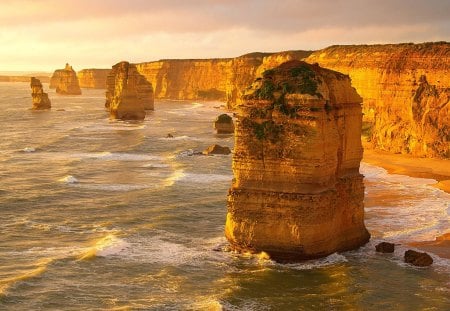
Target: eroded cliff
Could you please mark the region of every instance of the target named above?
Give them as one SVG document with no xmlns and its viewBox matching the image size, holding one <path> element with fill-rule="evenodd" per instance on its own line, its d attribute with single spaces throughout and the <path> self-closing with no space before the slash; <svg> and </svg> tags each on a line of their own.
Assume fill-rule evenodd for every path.
<svg viewBox="0 0 450 311">
<path fill-rule="evenodd" d="M 55 71 L 50 80 L 50 88 L 56 88 L 56 93 L 64 95 L 81 95 L 81 91 L 76 73 L 70 65 L 66 63 L 65 69 L 59 69 Z"/>
<path fill-rule="evenodd" d="M 77 74 L 78 80 L 81 88 L 107 89 L 106 88 L 106 83 L 107 77 L 110 73 L 112 69 L 84 69 L 76 73 Z"/>
<path fill-rule="evenodd" d="M 297 61 L 290 61 L 274 69 L 265 71 L 246 92 L 236 110 L 237 115 L 233 164 L 234 180 L 228 196 L 228 210 L 225 233 L 233 248 L 240 251 L 267 252 L 273 259 L 292 261 L 325 256 L 334 252 L 353 249 L 367 242 L 369 235 L 364 225 L 364 213 L 363 208 L 364 188 L 359 168 L 362 152 L 360 136 L 362 118 L 361 105 L 362 99 L 351 86 L 349 76 Z"/>
<path fill-rule="evenodd" d="M 51 107 L 51 103 L 50 101 L 47 93 L 43 92 L 43 88 L 42 84 L 40 80 L 34 77 L 31 77 L 30 88 L 31 86 L 32 94 L 32 108 L 33 110 L 37 110 L 50 109 Z"/>
<path fill-rule="evenodd" d="M 353 85 L 364 100 L 363 109 L 365 121 L 373 125 L 370 137 L 371 142 L 375 148 L 381 149 L 395 153 L 406 153 L 422 157 L 450 157 L 450 103 L 450 43 L 442 42 L 435 43 L 380 45 L 341 46 L 332 46 L 313 53 L 305 61 L 312 63 L 347 74 L 351 77 Z"/>
<path fill-rule="evenodd" d="M 124 61 L 113 66 L 107 80 L 106 102 L 105 106 L 109 109 L 111 118 L 117 119 L 134 120 L 141 120 L 145 118 L 145 110 L 153 110 L 154 106 L 153 88 L 151 84 L 141 75 L 136 71 L 136 66 Z"/>
<path fill-rule="evenodd" d="M 155 98 L 176 99 L 225 100 L 231 104 L 235 102 L 242 94 L 242 90 L 252 82 L 258 73 L 278 65 L 290 59 L 301 59 L 308 56 L 312 52 L 304 51 L 290 51 L 278 53 L 253 53 L 234 58 L 215 59 L 171 60 L 163 60 L 136 64 L 137 71 L 141 74 L 154 86 Z"/>
</svg>

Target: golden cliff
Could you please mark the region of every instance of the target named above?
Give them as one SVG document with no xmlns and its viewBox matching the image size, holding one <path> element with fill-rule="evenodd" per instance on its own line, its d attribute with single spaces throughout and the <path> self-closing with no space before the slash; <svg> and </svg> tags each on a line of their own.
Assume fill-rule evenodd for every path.
<svg viewBox="0 0 450 311">
<path fill-rule="evenodd" d="M 51 107 L 51 103 L 49 99 L 48 94 L 43 92 L 43 88 L 42 84 L 40 80 L 34 77 L 31 77 L 30 88 L 31 86 L 32 94 L 32 108 L 33 110 L 37 110 L 50 109 Z"/>
<path fill-rule="evenodd" d="M 352 87 L 348 76 L 299 61 L 290 61 L 274 69 L 265 71 L 262 77 L 256 80 L 236 108 L 235 152 L 233 158 L 234 180 L 228 196 L 228 210 L 225 233 L 232 247 L 237 251 L 266 252 L 275 260 L 294 261 L 325 256 L 335 252 L 357 248 L 368 241 L 369 235 L 364 225 L 363 199 L 364 195 L 363 176 L 358 172 L 363 150 L 360 141 L 362 119 L 361 98 Z"/>
<path fill-rule="evenodd" d="M 70 65 L 66 63 L 65 69 L 59 69 L 55 71 L 50 80 L 50 88 L 56 88 L 56 93 L 64 95 L 81 95 L 81 91 L 76 73 Z"/>
<path fill-rule="evenodd" d="M 107 80 L 106 102 L 105 106 L 109 109 L 111 118 L 129 120 L 143 120 L 145 117 L 145 110 L 153 110 L 154 104 L 153 89 L 151 84 L 141 75 L 137 71 L 135 65 L 123 61 L 113 66 Z"/>
<path fill-rule="evenodd" d="M 226 100 L 227 102 L 234 103 L 241 96 L 241 91 L 251 83 L 258 73 L 292 59 L 301 59 L 308 56 L 311 52 L 303 51 L 290 51 L 279 53 L 253 53 L 234 58 L 217 59 L 171 60 L 163 60 L 136 64 L 137 71 L 141 74 L 154 86 L 155 98 L 174 99 Z"/>
<path fill-rule="evenodd" d="M 406 153 L 421 157 L 450 157 L 450 74 L 450 43 L 439 42 L 435 43 L 380 45 L 341 46 L 332 46 L 313 53 L 305 61 L 338 71 L 347 74 L 351 77 L 353 85 L 364 100 L 363 109 L 365 121 L 373 125 L 370 139 L 373 147 L 395 153 Z"/>
<path fill-rule="evenodd" d="M 110 73 L 112 69 L 84 69 L 78 72 L 77 71 L 77 75 L 81 89 L 82 88 L 106 89 L 106 83 L 107 77 Z"/>
</svg>

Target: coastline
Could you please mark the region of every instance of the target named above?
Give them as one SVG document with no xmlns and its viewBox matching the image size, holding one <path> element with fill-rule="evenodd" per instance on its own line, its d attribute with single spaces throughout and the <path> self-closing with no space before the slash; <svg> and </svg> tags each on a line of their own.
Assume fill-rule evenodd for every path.
<svg viewBox="0 0 450 311">
<path fill-rule="evenodd" d="M 450 160 L 429 158 L 418 158 L 402 154 L 393 154 L 383 151 L 369 148 L 367 144 L 363 143 L 364 149 L 364 153 L 362 161 L 374 165 L 384 168 L 391 174 L 398 174 L 421 178 L 433 179 L 437 181 L 433 186 L 442 190 L 450 194 Z M 442 258 L 450 259 L 450 231 L 436 237 L 435 241 L 418 241 L 407 244 L 423 251 L 435 254 Z"/>
</svg>

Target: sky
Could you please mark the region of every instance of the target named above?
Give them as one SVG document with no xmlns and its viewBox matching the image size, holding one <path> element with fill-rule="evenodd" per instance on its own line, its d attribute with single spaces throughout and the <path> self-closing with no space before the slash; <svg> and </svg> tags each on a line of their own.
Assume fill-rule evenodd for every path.
<svg viewBox="0 0 450 311">
<path fill-rule="evenodd" d="M 63 67 L 67 61 L 77 70 L 88 68 L 108 68 L 120 61 L 140 62 L 171 58 L 205 58 L 234 57 L 251 52 L 273 52 L 285 50 L 314 50 L 337 44 L 362 44 L 441 41 L 450 41 L 450 0 L 263 0 L 85 0 L 0 0 L 0 71 L 51 71 Z"/>
</svg>

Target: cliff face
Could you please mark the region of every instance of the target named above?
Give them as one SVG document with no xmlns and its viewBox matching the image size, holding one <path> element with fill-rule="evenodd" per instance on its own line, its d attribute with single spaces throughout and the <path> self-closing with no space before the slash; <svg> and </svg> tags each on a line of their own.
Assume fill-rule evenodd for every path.
<svg viewBox="0 0 450 311">
<path fill-rule="evenodd" d="M 359 168 L 362 152 L 360 136 L 362 119 L 361 98 L 351 86 L 349 76 L 297 61 L 290 61 L 272 70 L 265 71 L 246 92 L 241 103 L 236 108 L 237 117 L 235 136 L 235 152 L 233 158 L 234 180 L 228 196 L 228 210 L 225 233 L 233 248 L 240 251 L 267 252 L 273 259 L 292 261 L 325 256 L 334 252 L 356 248 L 368 241 L 369 235 L 364 225 L 364 213 L 363 208 L 364 188 Z"/>
<path fill-rule="evenodd" d="M 70 65 L 67 63 L 64 69 L 55 70 L 55 71 L 50 80 L 50 88 L 56 88 L 56 93 L 66 95 L 81 95 L 81 91 L 76 73 Z"/>
<path fill-rule="evenodd" d="M 165 60 L 136 64 L 137 71 L 141 74 L 153 85 L 156 98 L 177 99 L 225 100 L 233 104 L 241 94 L 241 90 L 248 86 L 254 79 L 256 75 L 266 69 L 270 68 L 290 59 L 300 59 L 307 56 L 312 52 L 302 51 L 290 51 L 279 53 L 254 53 L 235 58 L 219 59 L 175 60 Z"/>
<path fill-rule="evenodd" d="M 32 108 L 33 110 L 37 110 L 50 109 L 51 107 L 51 103 L 48 97 L 48 94 L 43 92 L 43 87 L 39 79 L 33 78 L 32 76 L 30 85 L 32 92 L 32 104 L 33 104 Z"/>
<path fill-rule="evenodd" d="M 449 100 L 450 96 L 450 43 L 426 43 L 422 44 L 409 44 L 358 46 L 334 46 L 315 52 L 308 57 L 306 61 L 347 74 L 351 77 L 354 86 L 363 98 L 364 102 L 363 106 L 364 120 L 373 124 L 371 142 L 375 148 L 381 149 L 396 153 L 406 153 L 422 157 L 450 157 L 450 124 L 449 120 L 450 110 Z"/>
<path fill-rule="evenodd" d="M 146 79 L 137 72 L 135 65 L 125 62 L 121 62 L 113 66 L 110 74 L 107 79 L 106 106 L 110 112 L 111 118 L 117 119 L 136 120 L 141 120 L 145 118 L 145 110 L 149 109 L 153 110 L 154 99 L 153 96 L 153 89 Z"/>
<path fill-rule="evenodd" d="M 110 73 L 112 69 L 83 69 L 77 73 L 77 75 L 81 89 L 82 88 L 107 89 L 106 88 L 106 83 L 107 77 Z"/>
</svg>

